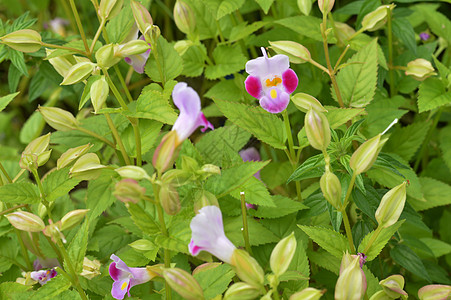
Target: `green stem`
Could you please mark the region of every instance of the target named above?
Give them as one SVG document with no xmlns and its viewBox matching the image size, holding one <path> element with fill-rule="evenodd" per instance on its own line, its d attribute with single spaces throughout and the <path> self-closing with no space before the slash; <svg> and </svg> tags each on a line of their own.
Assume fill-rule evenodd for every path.
<svg viewBox="0 0 451 300">
<path fill-rule="evenodd" d="M 392 22 L 392 16 L 391 9 L 387 7 L 387 20 L 388 40 L 388 46 L 389 66 L 390 66 L 389 71 L 389 81 L 390 93 L 390 97 L 392 97 L 395 95 L 395 91 L 394 74 L 394 70 L 392 69 L 393 63 L 393 43 Z"/>
<path fill-rule="evenodd" d="M 349 43 L 345 48 L 337 61 L 333 70 L 334 74 L 338 71 L 338 67 L 339 67 L 342 60 L 349 49 L 350 47 Z"/>
<path fill-rule="evenodd" d="M 104 114 L 110 129 L 115 140 L 119 147 L 119 148 L 124 160 L 127 165 L 130 165 L 131 163 L 126 151 L 120 136 L 112 120 L 111 116 L 108 114 Z M 117 148 L 115 147 L 114 147 L 115 149 Z"/>
<path fill-rule="evenodd" d="M 102 18 L 98 29 L 95 35 L 93 40 L 92 41 L 91 46 L 89 50 L 89 55 L 92 55 L 95 45 L 95 44 L 100 36 L 101 33 L 105 25 L 106 21 L 106 20 Z"/>
<path fill-rule="evenodd" d="M 0 216 L 7 214 L 10 212 L 14 211 L 20 208 L 28 206 L 28 204 L 23 204 L 21 205 L 20 205 L 12 207 L 7 208 L 7 209 L 0 212 Z"/>
<path fill-rule="evenodd" d="M 75 0 L 69 0 L 73 14 L 74 15 L 77 26 L 80 33 L 81 38 L 82 38 L 86 53 L 90 53 L 90 51 L 86 38 L 81 21 L 75 4 L 74 1 Z"/>
<path fill-rule="evenodd" d="M 349 221 L 348 216 L 346 212 L 346 208 L 345 208 L 341 211 L 343 218 L 343 222 L 344 224 L 347 237 L 350 247 L 351 252 L 354 253 L 356 252 L 355 247 L 353 242 L 352 233 Z"/>
<path fill-rule="evenodd" d="M 38 186 L 39 192 L 40 190 L 41 203 L 45 206 L 47 210 L 47 214 L 49 218 L 49 219 L 53 220 L 51 213 L 50 206 L 50 204 L 46 199 L 45 191 L 42 184 L 38 171 L 35 169 L 31 171 L 35 179 Z"/>
<path fill-rule="evenodd" d="M 127 111 L 128 110 L 129 110 L 125 102 L 120 93 L 111 79 L 106 69 L 103 69 L 103 73 L 104 73 L 109 86 L 123 110 Z"/>
<path fill-rule="evenodd" d="M 379 235 L 383 228 L 380 226 L 378 226 L 376 230 L 371 237 L 370 240 L 367 245 L 363 251 L 364 255 L 370 249 L 372 245 Z"/>
<path fill-rule="evenodd" d="M 429 144 L 429 141 L 440 119 L 442 112 L 442 108 L 440 108 L 436 114 L 432 125 L 423 143 L 414 165 L 414 170 L 418 172 L 419 165 Z"/>
<path fill-rule="evenodd" d="M 104 137 L 92 131 L 87 129 L 80 126 L 76 129 L 87 134 L 98 139 L 114 149 L 116 149 L 115 144 L 110 141 Z"/>
<path fill-rule="evenodd" d="M 351 195 L 352 189 L 353 189 L 357 174 L 354 172 L 351 178 L 345 198 L 343 205 L 343 210 L 345 210 L 348 204 L 350 195 Z"/>
<path fill-rule="evenodd" d="M 49 244 L 50 245 L 57 256 L 59 258 L 57 258 L 60 263 L 61 266 L 63 266 L 64 259 L 63 258 L 60 251 L 53 241 L 52 242 L 51 238 L 45 235 L 44 236 L 47 240 Z M 69 279 L 71 282 L 70 276 Z"/>
<path fill-rule="evenodd" d="M 1 170 L 8 181 L 10 183 L 12 183 L 12 181 L 6 170 L 0 161 L 0 170 Z"/>
<path fill-rule="evenodd" d="M 135 118 L 129 118 L 130 121 L 133 128 L 135 140 L 136 148 L 136 165 L 138 166 L 142 166 L 142 151 L 141 142 L 141 138 L 139 126 L 139 119 Z"/>
<path fill-rule="evenodd" d="M 247 211 L 245 199 L 245 193 L 243 192 L 240 193 L 241 201 L 241 207 L 243 222 L 243 236 L 245 243 L 245 247 L 247 252 L 252 255 L 252 251 L 249 239 L 249 235 L 247 217 Z"/>
<path fill-rule="evenodd" d="M 52 44 L 41 42 L 41 44 L 43 47 L 54 48 L 66 50 L 72 51 L 80 54 L 84 55 L 88 54 L 86 52 L 75 48 L 69 47 L 58 45 Z"/>
</svg>

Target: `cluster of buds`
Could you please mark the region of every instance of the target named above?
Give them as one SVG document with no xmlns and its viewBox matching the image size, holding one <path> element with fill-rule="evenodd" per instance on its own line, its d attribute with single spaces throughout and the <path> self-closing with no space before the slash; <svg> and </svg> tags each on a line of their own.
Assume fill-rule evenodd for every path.
<svg viewBox="0 0 451 300">
<path fill-rule="evenodd" d="M 32 172 L 36 171 L 38 167 L 43 165 L 49 160 L 50 156 L 52 150 L 48 149 L 50 141 L 50 133 L 35 139 L 29 143 L 22 153 L 21 158 L 19 164 L 22 169 L 26 169 Z"/>
</svg>

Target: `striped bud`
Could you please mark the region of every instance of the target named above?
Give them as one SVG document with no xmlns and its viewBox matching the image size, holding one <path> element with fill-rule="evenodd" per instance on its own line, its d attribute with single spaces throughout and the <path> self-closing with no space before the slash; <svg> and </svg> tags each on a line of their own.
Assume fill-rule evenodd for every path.
<svg viewBox="0 0 451 300">
<path fill-rule="evenodd" d="M 48 134 L 37 138 L 29 143 L 22 153 L 21 158 L 19 162 L 21 168 L 29 170 L 30 172 L 36 169 L 46 163 L 50 159 L 51 150 L 48 150 L 50 139 L 50 132 Z"/>
<path fill-rule="evenodd" d="M 379 283 L 382 287 L 385 293 L 391 298 L 396 299 L 402 296 L 407 296 L 407 293 L 403 290 L 405 281 L 402 275 L 392 275 L 383 280 L 382 279 Z"/>
<path fill-rule="evenodd" d="M 437 285 L 428 285 L 421 288 L 418 292 L 418 296 L 420 300 L 448 300 L 451 295 L 451 286 L 447 285 L 439 285 L 435 284 Z"/>
<path fill-rule="evenodd" d="M 378 30 L 384 26 L 387 20 L 388 10 L 392 11 L 395 7 L 394 3 L 389 5 L 385 5 L 379 6 L 375 11 L 371 12 L 364 16 L 361 23 L 362 27 L 363 30 L 374 31 Z"/>
<path fill-rule="evenodd" d="M 191 34 L 195 31 L 196 27 L 196 19 L 194 13 L 191 8 L 186 2 L 179 0 L 177 0 L 174 6 L 173 14 L 175 23 L 178 29 L 182 32 L 186 34 Z"/>
<path fill-rule="evenodd" d="M 297 242 L 293 232 L 288 236 L 283 239 L 276 245 L 271 254 L 270 259 L 270 265 L 271 269 L 276 276 L 280 276 L 285 273 L 289 266 L 292 260 L 296 250 Z"/>
<path fill-rule="evenodd" d="M 88 143 L 88 144 L 73 148 L 70 149 L 63 153 L 57 161 L 57 168 L 58 170 L 63 168 L 67 166 L 77 159 L 81 156 L 85 154 L 90 150 L 93 145 Z"/>
<path fill-rule="evenodd" d="M 374 137 L 368 140 L 361 145 L 353 154 L 350 160 L 350 167 L 356 174 L 360 174 L 370 169 L 376 160 L 378 155 L 381 150 L 387 139 L 381 139 L 381 134 L 379 134 Z"/>
<path fill-rule="evenodd" d="M 235 249 L 232 255 L 230 264 L 233 266 L 239 278 L 249 284 L 260 289 L 263 285 L 264 281 L 264 274 L 263 270 L 256 260 L 252 257 L 246 251 L 239 249 Z"/>
<path fill-rule="evenodd" d="M 336 0 L 318 0 L 318 6 L 320 10 L 323 14 L 328 14 L 332 9 L 334 5 L 335 1 Z"/>
<path fill-rule="evenodd" d="M 87 180 L 96 179 L 100 174 L 102 170 L 105 166 L 100 164 L 100 160 L 95 153 L 89 153 L 84 155 L 79 158 L 71 169 L 70 168 L 69 174 L 71 178 L 77 178 L 83 180 Z"/>
<path fill-rule="evenodd" d="M 320 183 L 321 190 L 325 198 L 334 208 L 339 209 L 342 204 L 341 197 L 342 193 L 342 189 L 340 181 L 336 175 L 327 169 L 325 173 L 321 176 Z"/>
<path fill-rule="evenodd" d="M 291 63 L 299 64 L 307 62 L 311 60 L 311 55 L 307 48 L 300 44 L 295 42 L 289 41 L 278 41 L 272 42 L 270 41 L 271 48 L 278 54 L 282 54 L 288 56 Z"/>
<path fill-rule="evenodd" d="M 68 131 L 76 129 L 78 126 L 78 122 L 73 115 L 69 112 L 59 108 L 55 107 L 50 107 L 38 106 L 38 110 L 41 114 L 48 125 L 55 129 L 59 131 Z"/>
<path fill-rule="evenodd" d="M 318 112 L 312 109 L 310 109 L 307 113 L 305 117 L 305 124 L 304 124 L 307 137 L 309 142 L 312 147 L 318 150 L 322 150 L 327 148 L 330 143 L 331 137 L 329 123 L 326 117 L 322 112 Z"/>
<path fill-rule="evenodd" d="M 327 112 L 327 111 L 318 100 L 314 97 L 308 94 L 304 93 L 297 93 L 291 97 L 291 100 L 296 107 L 301 111 L 305 113 L 306 113 L 311 109 L 312 109 L 318 112 Z"/>
<path fill-rule="evenodd" d="M 241 282 L 237 282 L 239 283 L 235 283 L 229 287 L 225 294 L 223 299 L 226 300 L 248 300 L 255 299 L 260 295 L 261 295 L 260 289 L 257 288 L 247 283 Z"/>
<path fill-rule="evenodd" d="M 101 0 L 99 6 L 98 10 L 98 14 L 100 18 L 105 20 L 110 19 L 117 15 L 118 15 L 122 8 L 123 2 L 125 1 L 121 0 Z"/>
<path fill-rule="evenodd" d="M 204 299 L 203 291 L 199 284 L 192 275 L 185 271 L 181 269 L 177 268 L 169 268 L 167 269 L 163 269 L 163 276 L 166 281 L 171 287 L 173 289 L 181 296 L 185 299 L 190 300 L 200 300 Z"/>
<path fill-rule="evenodd" d="M 119 46 L 117 51 L 115 55 L 122 58 L 129 56 L 141 54 L 145 52 L 150 49 L 150 46 L 146 41 L 139 39 L 135 40 L 130 41 L 123 45 Z"/>
<path fill-rule="evenodd" d="M 20 230 L 30 232 L 38 232 L 42 231 L 46 227 L 44 223 L 40 217 L 34 214 L 28 212 L 22 211 L 18 211 L 9 214 L 5 216 L 11 224 L 14 227 Z"/>
<path fill-rule="evenodd" d="M 179 199 L 179 195 L 176 188 L 175 188 L 174 184 L 170 183 L 167 183 L 163 182 L 160 188 L 159 194 L 160 202 L 165 212 L 169 215 L 175 215 L 180 211 L 181 207 L 180 201 Z"/>
<path fill-rule="evenodd" d="M 21 30 L 15 31 L 4 36 L 0 38 L 1 43 L 5 44 L 10 47 L 21 52 L 30 53 L 38 51 L 41 47 L 41 37 L 39 33 L 33 30 L 29 29 L 23 29 Z"/>
<path fill-rule="evenodd" d="M 81 62 L 72 66 L 68 71 L 66 75 L 60 85 L 70 85 L 78 83 L 84 80 L 89 77 L 94 70 L 95 64 L 90 62 Z"/>
<path fill-rule="evenodd" d="M 152 162 L 154 167 L 162 173 L 167 170 L 171 166 L 172 166 L 178 154 L 179 144 L 178 136 L 176 130 L 172 130 L 164 136 L 161 141 L 154 153 Z"/>
<path fill-rule="evenodd" d="M 71 229 L 72 228 L 79 224 L 83 219 L 89 210 L 90 209 L 77 209 L 79 210 L 74 210 L 66 214 L 61 220 L 61 230 Z"/>
<path fill-rule="evenodd" d="M 136 204 L 142 199 L 145 193 L 145 188 L 140 186 L 136 180 L 128 178 L 126 178 L 116 183 L 114 192 L 113 193 L 116 198 L 124 203 L 131 202 Z"/>
<path fill-rule="evenodd" d="M 62 77 L 66 76 L 69 70 L 69 69 L 75 64 L 70 61 L 69 56 L 64 55 L 66 56 L 59 56 L 48 59 L 50 63 L 54 68 Z M 47 56 L 51 55 L 55 50 L 50 49 L 46 49 L 46 52 Z"/>
<path fill-rule="evenodd" d="M 360 265 L 359 259 L 358 255 L 353 258 L 349 259 L 350 254 L 345 253 L 342 262 L 342 267 L 340 271 L 340 274 L 335 287 L 335 300 L 361 300 L 363 295 L 365 292 L 364 285 L 366 285 L 365 279 L 362 275 L 362 271 Z"/>
<path fill-rule="evenodd" d="M 147 9 L 139 2 L 135 0 L 131 0 L 130 3 L 132 10 L 133 15 L 136 23 L 140 32 L 143 34 L 147 31 L 149 27 L 153 25 L 153 21 L 151 16 Z"/>
<path fill-rule="evenodd" d="M 100 78 L 93 83 L 90 90 L 91 102 L 94 108 L 95 113 L 96 113 L 102 108 L 105 103 L 109 93 L 109 86 L 105 78 L 105 76 L 101 76 L 101 78 Z"/>
<path fill-rule="evenodd" d="M 338 44 L 341 48 L 342 47 L 346 46 L 350 37 L 354 35 L 356 31 L 352 27 L 345 23 L 337 22 L 335 22 L 335 27 L 334 27 L 336 38 L 337 36 Z"/>
<path fill-rule="evenodd" d="M 384 195 L 377 210 L 376 209 L 375 217 L 378 222 L 379 226 L 385 228 L 390 226 L 397 222 L 403 210 L 405 204 L 406 198 L 406 182 L 403 183 L 395 187 L 388 192 Z"/>
<path fill-rule="evenodd" d="M 98 49 L 96 53 L 95 52 L 96 61 L 99 66 L 103 68 L 109 68 L 120 62 L 122 59 L 122 57 L 116 55 L 119 50 L 119 46 L 116 44 L 107 44 Z"/>
<path fill-rule="evenodd" d="M 140 180 L 145 179 L 150 180 L 150 177 L 144 169 L 138 166 L 126 166 L 115 169 L 115 170 L 121 177 L 126 178 L 130 178 L 136 180 Z"/>
<path fill-rule="evenodd" d="M 436 75 L 435 70 L 432 65 L 429 61 L 421 58 L 411 61 L 407 64 L 407 68 L 405 72 L 406 75 L 411 76 L 415 79 L 419 81 L 422 81 L 429 77 L 433 75 Z"/>
<path fill-rule="evenodd" d="M 316 300 L 320 299 L 323 294 L 323 292 L 314 288 L 309 287 L 304 289 L 300 292 L 294 294 L 288 299 L 291 300 Z"/>
</svg>

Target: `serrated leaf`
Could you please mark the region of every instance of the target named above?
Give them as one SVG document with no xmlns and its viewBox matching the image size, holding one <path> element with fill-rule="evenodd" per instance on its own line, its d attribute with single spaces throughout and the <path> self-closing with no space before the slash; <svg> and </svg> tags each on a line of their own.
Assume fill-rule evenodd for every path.
<svg viewBox="0 0 451 300">
<path fill-rule="evenodd" d="M 391 134 L 389 139 L 384 146 L 384 152 L 391 152 L 397 154 L 405 160 L 410 161 L 417 150 L 422 144 L 429 130 L 430 122 L 418 122 L 409 125 L 405 127 L 399 127 Z"/>
<path fill-rule="evenodd" d="M 377 69 L 378 65 L 377 50 L 377 39 L 375 39 L 351 57 L 346 63 L 351 64 L 340 71 L 337 76 L 337 82 L 340 87 L 340 91 L 343 102 L 346 106 L 359 107 L 364 107 L 371 102 L 374 96 L 377 80 Z M 332 94 L 335 100 L 338 102 L 334 89 L 332 89 Z"/>
<path fill-rule="evenodd" d="M 206 66 L 205 73 L 205 78 L 212 80 L 220 78 L 237 72 L 243 69 L 247 60 L 243 54 L 238 44 L 234 45 L 235 46 L 221 45 L 217 46 L 212 53 L 215 65 L 210 65 Z"/>
<path fill-rule="evenodd" d="M 202 40 L 216 37 L 218 34 L 218 28 L 216 24 L 216 20 L 215 18 L 216 14 L 211 13 L 206 6 L 204 1 L 200 0 L 188 0 L 187 2 L 193 10 L 196 18 L 196 27 L 199 31 L 199 36 L 200 40 Z"/>
<path fill-rule="evenodd" d="M 245 192 L 246 202 L 257 205 L 263 207 L 275 207 L 273 200 L 270 195 L 269 192 L 265 186 L 261 181 L 254 177 L 246 182 L 238 188 L 231 192 L 230 195 L 240 201 L 240 193 Z"/>
<path fill-rule="evenodd" d="M 414 29 L 411 24 L 408 20 L 407 18 L 393 18 L 392 29 L 394 34 L 412 53 L 416 55 L 417 49 L 415 37 L 415 33 Z"/>
<path fill-rule="evenodd" d="M 230 265 L 225 264 L 221 264 L 213 268 L 208 269 L 204 271 L 201 271 L 195 274 L 194 277 L 202 288 L 204 295 L 207 299 L 212 299 L 218 295 L 223 293 L 227 288 L 235 274 Z"/>
<path fill-rule="evenodd" d="M 136 113 L 126 114 L 132 116 L 139 118 L 153 119 L 161 122 L 165 124 L 173 125 L 177 118 L 177 114 L 175 112 L 169 104 L 168 99 L 165 98 L 162 93 L 154 90 L 149 90 L 142 93 L 137 100 L 136 109 Z"/>
<path fill-rule="evenodd" d="M 211 99 L 219 99 L 234 102 L 246 102 L 247 98 L 246 98 L 249 94 L 245 91 L 244 86 L 244 77 L 242 81 L 233 80 L 228 80 L 220 81 L 214 84 L 208 91 L 204 96 Z M 239 76 L 236 76 L 237 80 Z"/>
<path fill-rule="evenodd" d="M 15 50 L 11 48 L 8 48 L 9 59 L 10 59 L 12 63 L 16 68 L 22 75 L 28 76 L 28 71 L 27 67 L 25 63 L 24 55 L 22 52 Z"/>
<path fill-rule="evenodd" d="M 269 9 L 273 3 L 275 1 L 273 0 L 255 0 L 262 9 L 266 15 L 267 14 L 268 14 Z"/>
<path fill-rule="evenodd" d="M 42 183 L 46 194 L 46 200 L 50 202 L 54 201 L 59 197 L 69 194 L 69 193 L 81 180 L 74 178 L 69 178 L 69 170 L 66 168 L 62 168 L 64 169 L 54 171 L 50 173 L 44 178 Z"/>
<path fill-rule="evenodd" d="M 311 16 L 296 16 L 294 17 L 290 17 L 282 19 L 275 21 L 275 23 L 282 25 L 300 34 L 315 40 L 323 42 L 323 40 L 320 28 L 320 25 L 323 21 L 319 18 Z M 332 34 L 328 34 L 328 43 L 336 43 L 336 39 Z"/>
<path fill-rule="evenodd" d="M 428 246 L 433 253 L 436 258 L 440 257 L 447 254 L 451 253 L 451 245 L 441 240 L 430 238 L 424 237 L 426 238 L 420 238 L 421 241 Z"/>
<path fill-rule="evenodd" d="M 253 134 L 255 137 L 277 149 L 286 149 L 285 142 L 287 138 L 285 128 L 282 121 L 276 116 L 263 110 L 261 107 L 253 107 L 243 104 L 230 102 L 217 99 L 213 99 L 219 108 L 227 118 L 235 124 Z"/>
<path fill-rule="evenodd" d="M 223 1 L 219 1 L 219 7 L 218 7 L 216 19 L 218 20 L 227 15 L 237 10 L 244 4 L 245 0 L 221 0 Z"/>
<path fill-rule="evenodd" d="M 431 110 L 436 108 L 451 103 L 451 91 L 447 91 L 447 90 L 440 79 L 433 77 L 426 79 L 420 84 L 418 94 L 418 103 L 419 113 Z"/>
<path fill-rule="evenodd" d="M 249 241 L 251 246 L 255 246 L 270 243 L 277 242 L 279 239 L 269 230 L 260 223 L 255 220 L 255 219 L 248 217 Z M 226 235 L 235 246 L 239 247 L 243 247 L 244 243 L 243 232 L 241 228 L 243 227 L 243 220 L 241 215 L 236 217 L 224 218 L 224 230 Z"/>
<path fill-rule="evenodd" d="M 146 234 L 151 235 L 155 234 L 160 233 L 160 229 L 158 225 L 152 216 L 140 206 L 136 204 L 130 203 L 128 210 L 134 223 Z"/>
<path fill-rule="evenodd" d="M 36 185 L 28 182 L 16 182 L 14 183 L 0 186 L 0 198 L 2 202 L 14 204 L 16 203 L 25 204 L 36 204 L 40 202 L 40 194 L 38 190 Z"/>
<path fill-rule="evenodd" d="M 151 54 L 148 59 L 145 67 L 145 71 L 148 76 L 154 81 L 161 82 L 164 84 L 170 80 L 175 78 L 182 73 L 183 69 L 183 61 L 178 52 L 174 49 L 173 45 L 168 42 L 163 36 L 159 36 L 157 44 L 158 58 L 159 65 L 156 61 L 154 55 Z M 159 67 L 161 70 L 162 74 L 160 74 Z"/>
<path fill-rule="evenodd" d="M 148 151 L 153 147 L 160 132 L 162 125 L 161 123 L 151 120 L 143 119 L 139 121 L 139 127 L 141 142 L 141 153 L 144 154 Z M 130 157 L 136 157 L 136 142 L 133 127 L 134 126 L 130 125 L 121 133 L 121 137 L 126 151 Z"/>
<path fill-rule="evenodd" d="M 106 176 L 93 180 L 89 181 L 87 192 L 86 203 L 86 208 L 90 210 L 86 217 L 89 221 L 91 223 L 102 213 L 110 206 L 111 206 L 116 199 L 112 194 L 113 190 L 113 184 L 111 178 Z"/>
<path fill-rule="evenodd" d="M 325 162 L 322 153 L 314 156 L 310 157 L 299 166 L 291 175 L 287 180 L 287 184 L 293 181 L 298 181 L 306 179 L 319 177 L 323 175 L 324 171 Z"/>
<path fill-rule="evenodd" d="M 279 195 L 274 195 L 276 196 L 272 196 L 275 207 L 271 207 L 259 206 L 257 210 L 248 210 L 248 214 L 255 217 L 269 219 L 279 218 L 296 212 L 301 210 L 310 208 L 309 207 L 299 202 L 283 196 Z"/>
<path fill-rule="evenodd" d="M 418 276 L 424 279 L 429 282 L 431 282 L 430 277 L 425 268 L 420 258 L 407 246 L 402 244 L 399 244 L 390 250 L 390 255 L 395 262 L 409 271 Z"/>
<path fill-rule="evenodd" d="M 317 227 L 301 225 L 297 225 L 316 243 L 331 254 L 340 259 L 342 258 L 344 252 L 349 251 L 349 245 L 347 239 L 341 234 L 335 231 L 322 227 Z"/>
<path fill-rule="evenodd" d="M 32 300 L 49 299 L 53 299 L 53 297 L 57 296 L 71 287 L 71 282 L 66 279 L 63 275 L 59 275 L 54 278 L 38 289 L 36 293 L 35 293 L 29 298 Z"/>
<path fill-rule="evenodd" d="M 188 48 L 182 56 L 183 62 L 183 70 L 182 74 L 189 77 L 195 77 L 200 76 L 203 72 L 205 65 L 205 61 L 207 57 L 206 49 L 204 45 L 200 44 L 201 45 L 194 45 Z"/>
<path fill-rule="evenodd" d="M 265 183 L 268 189 L 272 190 L 277 187 L 285 184 L 293 171 L 293 167 L 289 161 L 279 162 L 273 162 L 273 161 L 267 165 L 260 173 L 261 180 Z"/>
<path fill-rule="evenodd" d="M 414 208 L 418 211 L 425 210 L 435 207 L 440 206 L 451 204 L 451 186 L 440 181 L 430 178 L 424 177 L 420 177 L 420 182 L 423 188 L 425 202 L 416 201 L 411 203 Z"/>
<path fill-rule="evenodd" d="M 85 220 L 77 232 L 75 236 L 72 240 L 68 248 L 68 253 L 71 259 L 72 264 L 78 274 L 82 272 L 83 268 L 83 261 L 85 256 L 88 243 L 89 231 L 89 225 L 88 220 Z"/>
<path fill-rule="evenodd" d="M 107 24 L 106 29 L 110 43 L 116 43 L 121 44 L 130 32 L 134 23 L 134 19 L 130 5 L 124 5 L 119 14 L 110 20 Z"/>
<path fill-rule="evenodd" d="M 325 114 L 329 122 L 329 126 L 333 129 L 334 129 L 344 124 L 348 121 L 353 119 L 355 117 L 360 115 L 364 113 L 364 109 L 360 108 L 339 108 L 330 106 L 326 106 L 324 107 L 328 110 Z"/>
<path fill-rule="evenodd" d="M 4 96 L 0 98 L 0 112 L 4 110 L 7 105 L 21 92 L 17 92 L 15 93 L 14 93 Z"/>
<path fill-rule="evenodd" d="M 318 251 L 313 251 L 309 249 L 308 249 L 307 253 L 310 261 L 315 264 L 338 275 L 340 267 L 341 261 L 341 256 L 339 259 L 328 252 L 322 249 L 318 249 Z"/>
</svg>

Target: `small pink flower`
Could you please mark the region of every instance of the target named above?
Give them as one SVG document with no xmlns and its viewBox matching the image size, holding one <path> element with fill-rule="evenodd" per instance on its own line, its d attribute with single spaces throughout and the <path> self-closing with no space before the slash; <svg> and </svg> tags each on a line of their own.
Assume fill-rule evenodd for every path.
<svg viewBox="0 0 451 300">
<path fill-rule="evenodd" d="M 246 71 L 249 75 L 245 81 L 245 86 L 248 93 L 252 96 L 260 100 L 260 104 L 262 108 L 271 113 L 279 113 L 286 109 L 290 99 L 289 95 L 295 90 L 298 84 L 298 78 L 295 72 L 289 68 L 289 58 L 285 55 L 279 54 L 269 58 L 263 46 L 262 49 L 263 57 L 259 57 L 255 59 L 251 60 L 246 63 Z"/>
<path fill-rule="evenodd" d="M 48 281 L 57 276 L 57 274 L 56 270 L 52 269 L 48 270 L 44 270 L 34 271 L 30 273 L 30 277 L 34 280 L 39 282 L 42 285 L 46 284 Z"/>
<path fill-rule="evenodd" d="M 230 263 L 232 255 L 236 248 L 229 239 L 225 236 L 221 211 L 217 206 L 205 206 L 199 210 L 199 212 L 191 221 L 190 227 L 192 231 L 192 236 L 189 248 L 190 253 L 194 256 L 198 255 L 200 251 L 206 251 L 212 254 L 224 262 Z"/>
<path fill-rule="evenodd" d="M 142 74 L 144 73 L 144 69 L 149 56 L 151 51 L 150 49 L 145 52 L 140 54 L 134 55 L 129 56 L 124 58 L 125 62 L 133 67 L 136 72 Z M 144 36 L 142 36 L 138 39 L 143 40 L 144 40 Z"/>
</svg>

